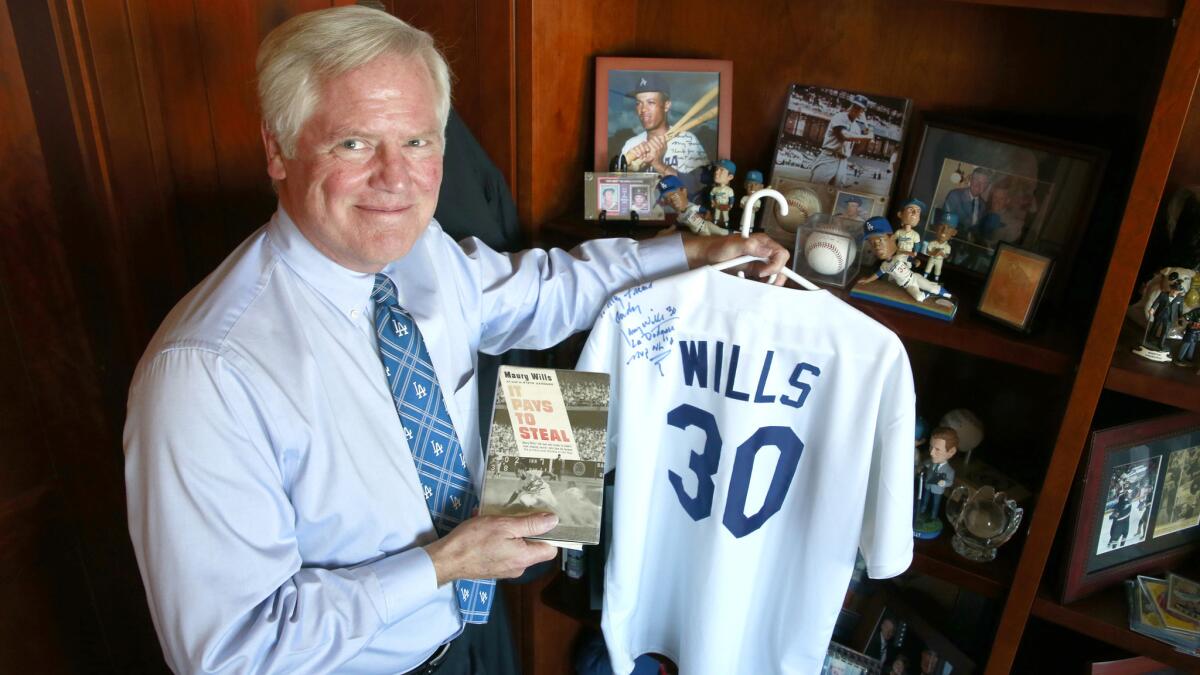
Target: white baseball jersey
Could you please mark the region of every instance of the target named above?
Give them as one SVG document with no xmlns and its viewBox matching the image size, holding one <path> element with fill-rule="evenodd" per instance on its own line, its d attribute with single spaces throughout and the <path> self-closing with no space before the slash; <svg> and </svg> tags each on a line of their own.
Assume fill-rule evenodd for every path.
<svg viewBox="0 0 1200 675">
<path fill-rule="evenodd" d="M 610 412 L 609 456 L 617 469 L 612 546 L 606 568 L 603 629 L 615 673 L 630 673 L 636 656 L 651 651 L 669 656 L 686 674 L 771 673 L 818 674 L 851 576 L 857 549 L 862 549 L 871 578 L 893 577 L 908 568 L 912 557 L 913 449 L 915 403 L 911 370 L 902 343 L 893 333 L 826 291 L 797 291 L 745 280 L 706 267 L 639 286 L 614 296 L 599 316 L 578 368 L 611 373 L 613 406 Z"/>
</svg>

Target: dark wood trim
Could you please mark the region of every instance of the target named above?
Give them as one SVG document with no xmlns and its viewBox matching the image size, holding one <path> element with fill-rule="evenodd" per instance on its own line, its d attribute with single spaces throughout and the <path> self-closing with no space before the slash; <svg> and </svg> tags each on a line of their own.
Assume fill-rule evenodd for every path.
<svg viewBox="0 0 1200 675">
<path fill-rule="evenodd" d="M 1057 439 L 1015 578 L 1025 580 L 1041 579 L 1065 507 L 1124 318 L 1124 312 L 1155 217 L 1200 70 L 1200 2 L 1192 0 L 1184 8 L 1131 189 L 1078 372 Z M 1037 584 L 1014 584 L 1003 610 L 986 671 L 987 675 L 1006 673 L 1011 669 L 1036 594 Z"/>
</svg>

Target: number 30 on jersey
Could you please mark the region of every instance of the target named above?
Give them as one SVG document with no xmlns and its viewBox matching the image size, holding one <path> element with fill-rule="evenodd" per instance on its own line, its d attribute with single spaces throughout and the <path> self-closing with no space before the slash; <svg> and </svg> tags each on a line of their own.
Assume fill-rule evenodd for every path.
<svg viewBox="0 0 1200 675">
<path fill-rule="evenodd" d="M 727 530 L 737 538 L 753 533 L 781 508 L 795 474 L 804 446 L 791 428 L 784 426 L 766 426 L 759 428 L 737 447 L 722 521 Z M 716 418 L 706 410 L 684 403 L 667 413 L 667 424 L 683 431 L 693 425 L 705 433 L 704 450 L 691 452 L 688 465 L 697 478 L 696 496 L 688 495 L 681 476 L 668 470 L 668 478 L 683 508 L 693 520 L 699 521 L 711 515 L 715 486 L 712 477 L 717 473 L 722 451 L 722 439 Z M 760 449 L 767 446 L 775 446 L 780 452 L 762 508 L 752 515 L 745 515 L 746 502 L 755 458 Z"/>
</svg>

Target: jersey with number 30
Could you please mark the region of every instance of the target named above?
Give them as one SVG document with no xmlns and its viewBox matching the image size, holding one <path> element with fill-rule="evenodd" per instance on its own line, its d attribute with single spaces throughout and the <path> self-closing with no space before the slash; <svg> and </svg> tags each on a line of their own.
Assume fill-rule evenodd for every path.
<svg viewBox="0 0 1200 675">
<path fill-rule="evenodd" d="M 770 673 L 818 673 L 860 548 L 872 578 L 887 578 L 905 571 L 912 559 L 913 447 L 915 404 L 911 371 L 903 345 L 893 333 L 826 291 L 801 291 L 770 286 L 703 268 L 627 290 L 611 298 L 597 321 L 578 368 L 611 373 L 613 405 L 609 423 L 609 455 L 616 469 L 612 544 L 606 568 L 603 628 L 615 673 L 629 673 L 637 656 L 650 651 L 668 656 L 687 674 Z"/>
</svg>

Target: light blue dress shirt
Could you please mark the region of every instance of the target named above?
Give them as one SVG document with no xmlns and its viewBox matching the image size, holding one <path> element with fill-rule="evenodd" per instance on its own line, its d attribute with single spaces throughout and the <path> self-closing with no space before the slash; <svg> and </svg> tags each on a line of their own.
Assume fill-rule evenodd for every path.
<svg viewBox="0 0 1200 675">
<path fill-rule="evenodd" d="M 407 444 L 385 383 L 370 324 L 373 275 L 349 271 L 317 252 L 281 209 L 170 312 L 144 354 L 132 381 L 124 441 L 130 531 L 158 634 L 169 664 L 178 672 L 228 673 L 273 672 L 401 673 L 414 667 L 463 629 L 449 583 L 438 588 L 432 562 L 421 547 L 436 538 Z M 511 348 L 543 349 L 592 324 L 603 302 L 617 289 L 687 268 L 678 237 L 648 241 L 610 240 L 586 243 L 572 255 L 560 250 L 499 254 L 472 238 L 456 245 L 434 221 L 406 256 L 385 268 L 424 335 L 475 482 L 481 481 L 484 466 L 477 419 L 476 352 L 500 353 Z"/>
</svg>

